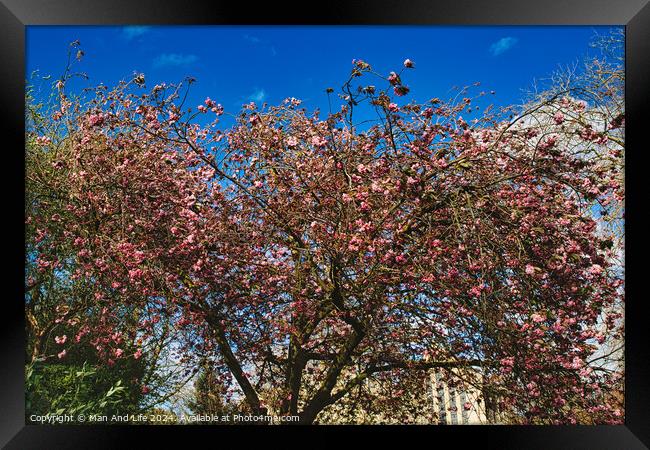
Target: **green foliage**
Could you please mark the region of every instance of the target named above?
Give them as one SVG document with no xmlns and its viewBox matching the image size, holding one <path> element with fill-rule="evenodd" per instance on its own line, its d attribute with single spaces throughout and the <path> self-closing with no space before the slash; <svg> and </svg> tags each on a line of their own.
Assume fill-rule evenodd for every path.
<svg viewBox="0 0 650 450">
<path fill-rule="evenodd" d="M 93 367 L 86 363 L 79 365 L 50 364 L 37 363 L 26 366 L 26 418 L 33 414 L 40 415 L 53 414 L 57 415 L 66 414 L 76 415 L 83 414 L 88 415 L 93 414 L 106 415 L 132 413 L 136 411 L 140 399 L 140 395 L 135 386 L 131 386 L 123 380 L 116 377 L 114 373 L 102 367 Z"/>
<path fill-rule="evenodd" d="M 239 405 L 228 400 L 225 394 L 225 387 L 219 379 L 217 374 L 209 367 L 203 367 L 200 372 L 194 384 L 194 396 L 188 403 L 189 408 L 194 414 L 222 416 L 241 413 L 244 405 Z M 205 424 L 224 424 L 221 422 L 202 422 Z"/>
</svg>

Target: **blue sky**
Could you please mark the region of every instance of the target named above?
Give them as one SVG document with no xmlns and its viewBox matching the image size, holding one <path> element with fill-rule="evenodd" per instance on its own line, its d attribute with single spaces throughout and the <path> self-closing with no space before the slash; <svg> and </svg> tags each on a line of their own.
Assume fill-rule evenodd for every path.
<svg viewBox="0 0 650 450">
<path fill-rule="evenodd" d="M 26 33 L 27 77 L 36 69 L 41 76 L 52 75 L 53 79 L 60 76 L 65 66 L 68 44 L 75 39 L 80 40 L 86 55 L 77 68 L 90 76 L 87 86 L 103 83 L 110 86 L 121 79 L 127 79 L 135 71 L 145 73 L 148 87 L 160 82 L 177 82 L 189 75 L 197 79 L 189 100 L 199 103 L 207 96 L 224 105 L 227 111 L 237 112 L 242 104 L 249 101 L 277 103 L 288 97 L 301 98 L 309 109 L 320 108 L 327 112 L 327 97 L 324 91 L 327 87 L 339 88 L 349 75 L 352 59 L 362 59 L 384 74 L 401 68 L 405 58 L 415 61 L 416 69 L 404 73 L 403 80 L 412 90 L 405 100 L 416 99 L 423 102 L 433 97 L 448 98 L 453 94 L 450 88 L 481 82 L 480 90 L 497 92 L 489 101 L 498 105 L 517 103 L 535 79 L 544 79 L 561 65 L 571 64 L 596 51 L 588 45 L 596 34 L 606 34 L 611 27 L 577 26 L 532 27 L 366 26 L 311 26 L 307 27 L 271 26 L 116 26 L 29 26 Z"/>
</svg>

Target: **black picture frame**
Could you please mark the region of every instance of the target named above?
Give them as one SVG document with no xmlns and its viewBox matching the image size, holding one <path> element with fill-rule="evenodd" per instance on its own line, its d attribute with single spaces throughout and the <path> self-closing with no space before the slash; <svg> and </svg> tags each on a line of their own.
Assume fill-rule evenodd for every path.
<svg viewBox="0 0 650 450">
<path fill-rule="evenodd" d="M 270 2 L 258 5 L 246 2 L 219 2 L 135 0 L 0 0 L 0 93 L 3 134 L 3 188 L 4 222 L 12 227 L 3 238 L 4 260 L 10 262 L 3 271 L 5 294 L 0 345 L 2 349 L 0 396 L 0 444 L 9 449 L 53 448 L 132 448 L 136 437 L 146 437 L 149 448 L 168 442 L 174 436 L 205 439 L 217 445 L 226 445 L 223 438 L 248 439 L 251 429 L 257 434 L 297 433 L 306 437 L 305 445 L 318 438 L 314 432 L 333 443 L 341 439 L 341 431 L 357 433 L 383 441 L 395 431 L 405 432 L 401 443 L 422 442 L 426 445 L 442 444 L 441 437 L 452 438 L 454 447 L 513 449 L 644 449 L 650 445 L 649 328 L 645 323 L 642 267 L 638 264 L 645 253 L 643 234 L 647 227 L 642 218 L 642 154 L 647 152 L 642 114 L 650 98 L 650 5 L 647 0 L 549 0 L 537 3 L 515 0 L 475 1 L 467 0 L 439 1 L 413 0 L 408 3 L 388 0 L 335 2 L 289 6 Z M 24 402 L 24 246 L 20 236 L 24 236 L 24 158 L 20 149 L 24 147 L 25 26 L 46 24 L 73 25 L 239 24 L 243 25 L 266 24 L 321 24 L 344 25 L 372 24 L 425 25 L 624 25 L 626 30 L 626 138 L 629 148 L 626 155 L 626 359 L 625 426 L 602 426 L 346 427 L 292 428 L 288 426 L 243 428 L 234 427 L 186 426 L 68 426 L 25 425 Z"/>
</svg>

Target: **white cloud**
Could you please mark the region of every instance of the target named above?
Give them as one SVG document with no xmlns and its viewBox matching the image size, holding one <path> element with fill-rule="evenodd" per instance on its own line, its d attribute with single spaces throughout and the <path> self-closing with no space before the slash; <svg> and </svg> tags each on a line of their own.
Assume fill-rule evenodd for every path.
<svg viewBox="0 0 650 450">
<path fill-rule="evenodd" d="M 493 56 L 497 56 L 505 52 L 513 47 L 518 41 L 518 39 L 513 37 L 504 37 L 493 43 L 490 47 L 490 52 Z"/>
<path fill-rule="evenodd" d="M 145 34 L 149 32 L 151 28 L 150 26 L 127 26 L 122 29 L 122 35 L 128 40 L 136 38 Z"/>
<path fill-rule="evenodd" d="M 250 101 L 258 102 L 262 102 L 266 99 L 267 95 L 264 89 L 257 89 L 246 98 Z"/>
<path fill-rule="evenodd" d="M 196 55 L 190 54 L 178 54 L 171 53 L 167 54 L 162 54 L 156 57 L 153 62 L 154 67 L 175 66 L 187 65 L 195 62 L 199 59 Z"/>
<path fill-rule="evenodd" d="M 261 41 L 258 37 L 249 35 L 244 33 L 243 38 L 246 40 L 252 43 L 256 44 L 261 43 Z"/>
</svg>

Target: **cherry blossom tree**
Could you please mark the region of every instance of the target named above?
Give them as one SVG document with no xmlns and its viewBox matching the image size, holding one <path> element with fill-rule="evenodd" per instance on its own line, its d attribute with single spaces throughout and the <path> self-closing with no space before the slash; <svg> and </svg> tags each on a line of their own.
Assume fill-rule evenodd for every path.
<svg viewBox="0 0 650 450">
<path fill-rule="evenodd" d="M 67 93 L 68 73 L 57 83 L 56 109 L 33 115 L 27 136 L 28 188 L 28 290 L 55 275 L 85 292 L 77 296 L 48 295 L 46 326 L 71 319 L 80 326 L 60 350 L 86 336 L 104 361 L 139 357 L 164 322 L 174 331 L 178 365 L 210 360 L 223 385 L 242 397 L 251 412 L 299 415 L 302 423 L 316 423 L 326 410 L 354 401 L 355 408 L 368 408 L 373 401 L 372 383 L 413 386 L 431 370 L 470 374 L 462 381 L 481 390 L 488 410 L 513 423 L 569 423 L 580 417 L 587 423 L 621 423 L 623 406 L 611 400 L 623 377 L 622 366 L 604 362 L 621 354 L 601 351 L 606 342 L 622 341 L 623 276 L 621 231 L 623 208 L 624 109 L 622 102 L 623 69 L 606 58 L 589 62 L 586 75 L 536 95 L 523 107 L 494 111 L 476 106 L 486 94 L 473 85 L 449 100 L 405 101 L 410 92 L 405 80 L 415 64 L 407 59 L 401 71 L 380 75 L 365 61 L 356 60 L 338 98 L 342 107 L 322 118 L 291 97 L 278 106 L 247 104 L 234 117 L 237 123 L 227 130 L 220 126 L 225 109 L 209 97 L 200 106 L 186 104 L 191 78 L 177 85 L 159 84 L 148 90 L 142 73 L 112 89 L 96 87 L 89 102 Z M 28 299 L 28 314 L 42 301 L 32 294 Z M 124 340 L 137 343 L 131 353 L 120 351 Z"/>
</svg>

